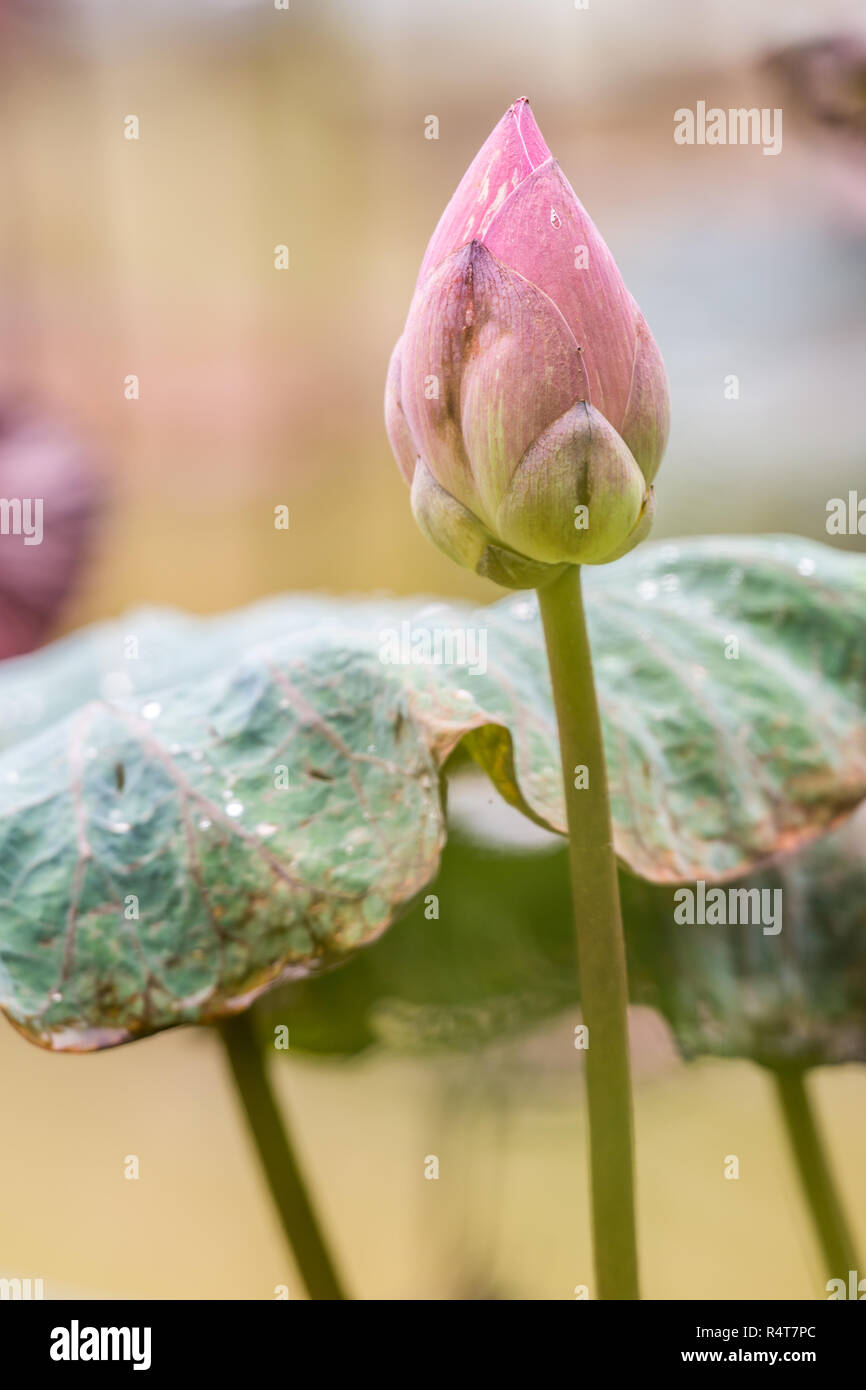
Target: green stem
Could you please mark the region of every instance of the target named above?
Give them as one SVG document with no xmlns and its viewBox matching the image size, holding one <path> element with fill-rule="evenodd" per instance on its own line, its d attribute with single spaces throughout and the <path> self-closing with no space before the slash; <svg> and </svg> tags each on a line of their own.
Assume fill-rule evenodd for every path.
<svg viewBox="0 0 866 1390">
<path fill-rule="evenodd" d="M 572 890 L 576 926 L 581 1005 L 589 1037 L 586 1065 L 592 1217 L 597 1293 L 601 1299 L 639 1299 L 633 1168 L 633 1131 L 627 1017 L 627 979 L 618 885 L 601 729 L 581 593 L 580 569 L 572 566 L 539 593 L 558 726 L 565 787 Z M 578 790 L 576 769 L 587 768 L 588 785 Z"/>
<path fill-rule="evenodd" d="M 792 1153 L 830 1276 L 843 1279 L 847 1285 L 849 1270 L 860 1270 L 853 1237 L 850 1231 L 806 1085 L 804 1068 L 792 1067 L 771 1068 Z"/>
<path fill-rule="evenodd" d="M 330 1256 L 297 1159 L 293 1151 L 288 1130 L 281 1116 L 267 1076 L 261 1050 L 249 1010 L 222 1021 L 219 1026 L 237 1089 L 282 1226 L 309 1294 L 313 1300 L 341 1300 L 346 1297 Z"/>
</svg>

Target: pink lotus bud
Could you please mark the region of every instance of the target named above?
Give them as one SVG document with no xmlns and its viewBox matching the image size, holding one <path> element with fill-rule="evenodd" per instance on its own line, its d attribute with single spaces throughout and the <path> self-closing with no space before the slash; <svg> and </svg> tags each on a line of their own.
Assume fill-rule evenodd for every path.
<svg viewBox="0 0 866 1390">
<path fill-rule="evenodd" d="M 526 101 L 522 99 L 508 110 L 465 173 L 427 248 L 404 331 L 392 357 L 386 391 L 386 422 L 391 445 L 412 491 L 413 513 L 427 536 L 454 559 L 511 587 L 542 583 L 553 565 L 606 562 L 629 550 L 649 529 L 653 508 L 651 487 L 668 435 L 668 393 L 664 366 L 646 322 L 626 289 L 608 249 L 547 148 Z"/>
</svg>

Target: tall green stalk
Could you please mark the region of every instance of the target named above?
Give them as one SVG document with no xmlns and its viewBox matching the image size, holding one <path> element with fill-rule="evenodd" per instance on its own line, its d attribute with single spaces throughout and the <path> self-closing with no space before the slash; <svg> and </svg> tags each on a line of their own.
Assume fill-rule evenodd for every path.
<svg viewBox="0 0 866 1390">
<path fill-rule="evenodd" d="M 580 568 L 573 566 L 538 592 L 558 725 L 566 799 L 571 877 L 583 1017 L 589 1031 L 586 1061 L 592 1220 L 598 1298 L 610 1300 L 639 1299 L 633 1165 L 633 1128 L 627 1020 L 627 979 L 619 893 L 601 729 L 582 600 Z M 584 788 L 578 770 L 585 767 L 588 783 Z"/>
<path fill-rule="evenodd" d="M 830 1277 L 843 1279 L 847 1287 L 849 1271 L 862 1269 L 821 1135 L 817 1119 L 806 1085 L 804 1068 L 792 1066 L 771 1069 L 793 1157 Z"/>
<path fill-rule="evenodd" d="M 236 1086 L 283 1229 L 311 1299 L 318 1300 L 342 1300 L 346 1298 L 310 1198 L 299 1163 L 293 1151 L 287 1126 L 281 1117 L 268 1077 L 249 1010 L 222 1021 L 219 1027 Z"/>
</svg>

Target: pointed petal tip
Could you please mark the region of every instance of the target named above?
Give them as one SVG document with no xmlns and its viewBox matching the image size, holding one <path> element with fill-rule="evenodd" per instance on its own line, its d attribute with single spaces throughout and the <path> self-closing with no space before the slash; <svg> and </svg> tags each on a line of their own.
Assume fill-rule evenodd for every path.
<svg viewBox="0 0 866 1390">
<path fill-rule="evenodd" d="M 530 99 L 526 96 L 521 96 L 508 108 L 503 118 L 503 122 L 512 119 L 531 167 L 536 167 L 551 156 L 531 106 Z"/>
<path fill-rule="evenodd" d="M 512 101 L 502 120 L 512 119 L 518 130 L 525 137 L 529 131 L 544 144 L 544 137 L 538 127 L 538 122 L 535 117 L 531 102 L 528 96 L 518 96 L 516 101 Z"/>
</svg>

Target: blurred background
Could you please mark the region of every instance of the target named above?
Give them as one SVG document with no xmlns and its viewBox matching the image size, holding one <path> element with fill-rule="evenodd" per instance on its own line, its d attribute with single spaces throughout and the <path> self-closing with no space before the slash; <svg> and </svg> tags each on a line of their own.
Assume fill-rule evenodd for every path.
<svg viewBox="0 0 866 1390">
<path fill-rule="evenodd" d="M 419 537 L 381 425 L 382 383 L 428 237 L 466 165 L 509 103 L 526 93 L 548 143 L 601 231 L 651 326 L 670 372 L 673 430 L 659 485 L 655 535 L 785 530 L 863 550 L 866 536 L 827 537 L 827 500 L 866 488 L 866 10 L 849 0 L 589 0 L 442 0 L 430 7 L 389 0 L 292 0 L 288 11 L 267 0 L 0 0 L 3 318 L 0 351 L 0 483 L 4 427 L 14 441 L 21 410 L 57 431 L 75 457 L 72 511 L 88 514 L 80 550 L 33 641 L 147 601 L 212 612 L 281 590 L 428 592 L 494 599 L 496 589 L 448 561 Z M 293 1059 L 277 1076 L 347 1275 L 358 1297 L 571 1297 L 590 1269 L 578 1076 L 567 1017 L 508 1047 L 448 1060 L 373 1055 L 350 1065 Z M 280 1282 L 302 1295 L 277 1233 L 210 1034 L 188 1030 L 85 1059 L 43 1055 L 0 1026 L 4 1137 L 0 1150 L 0 1273 L 44 1277 L 49 1295 L 269 1298 Z M 646 1295 L 664 1298 L 817 1297 L 825 1283 L 763 1075 L 746 1063 L 681 1063 L 656 1016 L 635 1012 L 639 1151 Z M 821 1073 L 814 1083 L 854 1221 L 866 1238 L 862 1161 L 866 1136 L 866 1070 L 850 1066 Z M 769 158 L 756 146 L 676 146 L 674 111 L 706 106 L 783 108 L 783 151 Z M 720 1153 L 748 1154 L 744 1181 L 720 1184 Z M 425 1154 L 449 1154 L 439 1183 L 423 1180 Z M 127 1153 L 141 1156 L 142 1179 L 123 1181 Z M 289 531 L 273 529 L 276 505 L 289 507 Z M 289 269 L 274 269 L 276 246 L 289 247 Z M 424 138 L 428 116 L 438 117 L 438 140 Z"/>
</svg>

